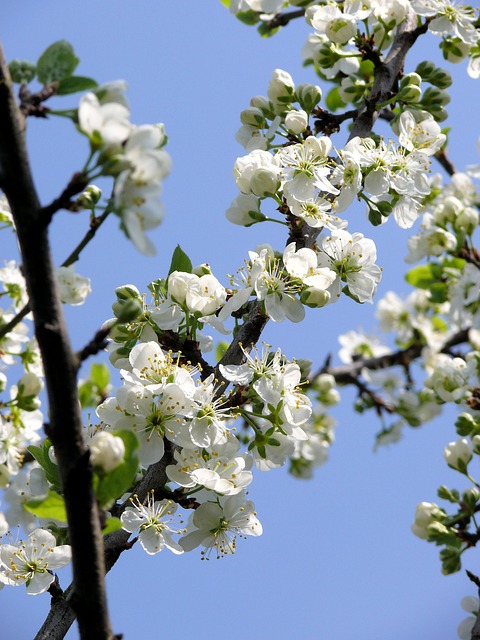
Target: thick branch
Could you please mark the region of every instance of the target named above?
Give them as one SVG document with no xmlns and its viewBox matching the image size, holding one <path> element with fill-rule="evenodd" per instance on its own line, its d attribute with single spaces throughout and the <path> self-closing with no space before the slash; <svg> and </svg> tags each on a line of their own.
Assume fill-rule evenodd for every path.
<svg viewBox="0 0 480 640">
<path fill-rule="evenodd" d="M 374 73 L 374 81 L 370 94 L 363 107 L 359 110 L 359 114 L 355 121 L 348 140 L 358 136 L 362 138 L 368 137 L 378 116 L 377 105 L 389 97 L 395 82 L 404 65 L 407 54 L 418 37 L 425 31 L 426 27 L 417 27 L 417 15 L 410 7 L 403 23 L 399 26 L 385 61 L 377 66 Z"/>
<path fill-rule="evenodd" d="M 82 424 L 77 395 L 76 372 L 76 361 L 69 343 L 61 305 L 57 291 L 47 232 L 37 194 L 33 182 L 24 141 L 24 117 L 17 106 L 6 61 L 0 48 L 0 121 L 2 125 L 2 136 L 0 140 L 0 186 L 7 196 L 15 222 L 36 334 L 43 361 L 49 402 L 50 420 L 49 434 L 54 445 L 63 485 L 69 528 L 69 541 L 72 548 L 74 580 L 72 603 L 78 618 L 81 638 L 91 640 L 112 640 L 104 590 L 103 546 L 96 503 L 92 488 L 92 473 L 82 435 Z"/>
</svg>

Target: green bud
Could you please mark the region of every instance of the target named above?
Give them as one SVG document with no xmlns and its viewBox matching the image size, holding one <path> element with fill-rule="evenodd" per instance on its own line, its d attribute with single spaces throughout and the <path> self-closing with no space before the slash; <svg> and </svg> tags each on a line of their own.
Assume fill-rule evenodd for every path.
<svg viewBox="0 0 480 640">
<path fill-rule="evenodd" d="M 469 44 L 465 43 L 459 38 L 444 38 L 440 44 L 444 59 L 451 63 L 459 63 L 469 54 L 471 46 Z"/>
<path fill-rule="evenodd" d="M 437 69 L 430 79 L 430 83 L 440 89 L 445 89 L 452 85 L 452 79 L 451 74 L 447 71 L 443 69 Z"/>
<path fill-rule="evenodd" d="M 124 324 L 130 322 L 135 322 L 143 312 L 143 302 L 133 299 L 123 301 L 119 300 L 112 305 L 112 309 L 114 314 L 118 319 L 120 323 Z"/>
<path fill-rule="evenodd" d="M 440 558 L 442 562 L 442 573 L 446 575 L 454 573 L 461 569 L 460 550 L 455 547 L 448 546 L 440 552 Z"/>
<path fill-rule="evenodd" d="M 415 103 L 419 101 L 422 95 L 420 87 L 415 85 L 407 85 L 398 92 L 397 96 L 397 100 L 401 102 L 410 103 Z"/>
<path fill-rule="evenodd" d="M 119 301 L 131 299 L 136 299 L 142 301 L 141 295 L 138 289 L 133 285 L 127 284 L 129 285 L 123 285 L 115 289 L 115 295 Z"/>
<path fill-rule="evenodd" d="M 9 71 L 13 82 L 19 84 L 27 84 L 33 80 L 36 74 L 36 65 L 29 61 L 13 59 L 9 64 Z"/>
<path fill-rule="evenodd" d="M 297 86 L 295 92 L 297 100 L 303 109 L 309 114 L 320 101 L 322 97 L 322 92 L 320 86 L 304 83 Z"/>
<path fill-rule="evenodd" d="M 436 87 L 428 87 L 423 95 L 422 104 L 429 112 L 431 107 L 446 106 L 450 101 L 450 97 L 447 91 L 440 89 Z"/>
<path fill-rule="evenodd" d="M 328 291 L 314 288 L 315 287 L 308 287 L 302 291 L 300 297 L 300 301 L 305 305 L 312 308 L 319 308 L 324 306 L 330 301 L 331 295 Z"/>
<path fill-rule="evenodd" d="M 95 206 L 99 201 L 102 195 L 102 190 L 98 187 L 94 185 L 89 185 L 78 197 L 76 201 L 77 205 L 81 208 L 92 210 L 96 207 Z"/>
<path fill-rule="evenodd" d="M 431 61 L 423 61 L 416 67 L 415 72 L 422 77 L 423 81 L 429 82 L 432 75 L 436 69 L 435 63 Z"/>
<path fill-rule="evenodd" d="M 454 489 L 452 490 L 445 486 L 446 485 L 442 485 L 438 488 L 437 493 L 438 497 L 444 500 L 447 500 L 452 503 L 458 503 L 460 496 L 458 491 Z"/>
<path fill-rule="evenodd" d="M 250 103 L 250 107 L 259 109 L 266 118 L 271 119 L 275 117 L 274 105 L 267 97 L 258 95 L 251 98 Z"/>
<path fill-rule="evenodd" d="M 341 58 L 335 47 L 335 43 L 324 43 L 316 53 L 315 59 L 315 63 L 322 68 L 330 68 L 334 66 Z"/>
<path fill-rule="evenodd" d="M 410 73 L 406 74 L 401 78 L 400 83 L 400 89 L 409 86 L 414 86 L 419 87 L 421 86 L 422 78 L 419 74 L 415 72 Z"/>
<path fill-rule="evenodd" d="M 455 425 L 456 430 L 459 435 L 463 437 L 470 435 L 472 432 L 478 428 L 476 423 L 472 415 L 466 412 L 460 414 L 456 420 Z"/>
<path fill-rule="evenodd" d="M 478 503 L 480 499 L 480 490 L 476 487 L 472 487 L 463 492 L 462 496 L 462 500 L 465 505 L 470 513 L 473 514 Z"/>
<path fill-rule="evenodd" d="M 265 118 L 263 112 L 259 108 L 255 107 L 251 107 L 244 110 L 240 113 L 240 119 L 242 124 L 255 127 L 261 128 L 265 126 Z"/>
</svg>

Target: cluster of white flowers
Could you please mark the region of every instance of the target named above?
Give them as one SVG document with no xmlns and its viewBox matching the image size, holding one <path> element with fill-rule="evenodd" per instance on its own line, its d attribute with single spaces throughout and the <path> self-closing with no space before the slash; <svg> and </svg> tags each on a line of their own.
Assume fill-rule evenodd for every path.
<svg viewBox="0 0 480 640">
<path fill-rule="evenodd" d="M 92 158 L 96 157 L 96 164 L 89 169 L 89 177 L 101 175 L 113 175 L 115 179 L 113 198 L 113 210 L 121 217 L 122 227 L 139 251 L 145 254 L 155 254 L 155 247 L 144 233 L 158 226 L 164 218 L 163 206 L 158 198 L 162 190 L 162 181 L 169 174 L 171 166 L 170 156 L 163 148 L 167 141 L 163 124 L 136 126 L 130 123 L 130 112 L 124 95 L 126 83 L 119 81 L 102 86 L 94 93 L 88 93 L 81 98 L 78 110 L 78 119 L 80 130 L 89 138 L 92 150 Z"/>
</svg>

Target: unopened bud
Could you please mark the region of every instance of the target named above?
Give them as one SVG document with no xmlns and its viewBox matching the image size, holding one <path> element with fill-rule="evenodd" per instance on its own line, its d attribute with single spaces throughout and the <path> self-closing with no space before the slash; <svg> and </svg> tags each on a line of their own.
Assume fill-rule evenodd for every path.
<svg viewBox="0 0 480 640">
<path fill-rule="evenodd" d="M 94 435 L 89 444 L 91 464 L 95 468 L 99 468 L 106 472 L 111 471 L 117 467 L 123 462 L 125 454 L 125 446 L 123 440 L 119 437 L 112 434 L 106 431 L 100 431 Z"/>
<path fill-rule="evenodd" d="M 302 133 L 307 128 L 308 124 L 308 118 L 307 113 L 303 110 L 297 110 L 293 109 L 286 114 L 285 119 L 285 125 L 288 131 L 296 135 Z"/>
<path fill-rule="evenodd" d="M 102 194 L 102 190 L 95 185 L 89 185 L 78 197 L 76 201 L 77 205 L 81 208 L 93 210 L 95 206 L 101 198 Z"/>
<path fill-rule="evenodd" d="M 243 110 L 240 114 L 240 119 L 242 124 L 255 127 L 260 128 L 264 127 L 265 123 L 265 117 L 263 113 L 259 108 L 255 107 L 251 107 Z"/>
</svg>

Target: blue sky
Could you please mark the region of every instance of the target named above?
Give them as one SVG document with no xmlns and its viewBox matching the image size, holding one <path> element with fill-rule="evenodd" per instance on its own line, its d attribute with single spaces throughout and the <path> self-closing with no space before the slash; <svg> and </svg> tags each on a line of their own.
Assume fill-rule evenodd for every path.
<svg viewBox="0 0 480 640">
<path fill-rule="evenodd" d="M 351 410 L 353 393 L 342 389 L 343 405 L 332 412 L 340 423 L 330 459 L 309 482 L 292 479 L 284 470 L 257 475 L 249 491 L 265 531 L 262 537 L 239 542 L 237 556 L 202 563 L 197 552 L 178 557 L 164 552 L 151 559 L 139 547 L 124 555 L 107 579 L 114 631 L 130 639 L 167 636 L 173 640 L 191 636 L 203 640 L 221 634 L 231 640 L 251 639 L 358 640 L 452 639 L 463 613 L 458 602 L 474 592 L 464 574 L 442 577 L 436 549 L 409 533 L 417 502 L 435 499 L 437 486 L 444 483 L 463 488 L 443 461 L 443 447 L 456 436 L 448 415 L 417 430 L 409 430 L 400 444 L 373 453 L 374 435 L 381 427 L 373 414 L 360 417 Z M 280 250 L 286 241 L 280 225 L 258 225 L 248 230 L 228 224 L 223 213 L 238 193 L 231 172 L 236 157 L 246 153 L 234 139 L 241 111 L 255 94 L 265 94 L 273 68 L 289 70 L 296 82 L 317 82 L 310 68 L 302 68 L 300 51 L 310 29 L 299 20 L 269 40 L 261 39 L 254 29 L 242 25 L 218 2 L 151 0 L 68 3 L 50 0 L 42 3 L 8 3 L 0 9 L 3 45 L 8 58 L 36 59 L 51 42 L 64 38 L 72 43 L 81 62 L 77 72 L 102 82 L 126 78 L 133 123 L 164 122 L 170 139 L 168 149 L 173 159 L 173 173 L 164 184 L 165 222 L 150 236 L 159 250 L 155 258 L 142 257 L 118 231 L 116 220 L 110 219 L 83 255 L 76 270 L 92 279 L 93 293 L 84 306 L 66 311 L 75 349 L 81 347 L 110 314 L 114 287 L 131 282 L 144 292 L 149 281 L 166 275 L 174 247 L 179 243 L 195 263 L 209 262 L 216 276 L 226 284 L 225 273 L 233 273 L 256 243 L 269 242 Z M 290 357 L 310 357 L 318 365 L 338 350 L 337 335 L 358 327 L 375 328 L 374 308 L 346 300 L 310 314 L 300 326 L 270 324 L 264 338 Z M 44 203 L 55 197 L 86 160 L 87 144 L 68 120 L 29 121 L 28 139 L 36 183 Z M 457 167 L 478 162 L 476 148 L 477 131 L 472 108 L 479 90 L 461 65 L 450 69 L 457 83 L 452 92 L 450 153 Z M 349 212 L 349 231 L 359 230 L 375 239 L 384 276 L 376 298 L 393 288 L 405 295 L 410 291 L 403 279 L 407 234 L 390 223 L 379 229 L 368 227 L 362 207 Z M 8 640 L 33 638 L 49 607 L 48 595 L 31 598 L 21 588 L 1 591 L 0 627 Z M 87 217 L 61 212 L 55 218 L 52 229 L 55 259 L 61 263 L 87 229 Z M 1 237 L 1 260 L 16 258 L 14 241 Z M 423 58 L 439 59 L 433 37 L 421 47 Z M 61 107 L 77 106 L 78 96 L 68 96 L 54 103 Z M 476 567 L 467 556 L 466 567 Z"/>
</svg>

